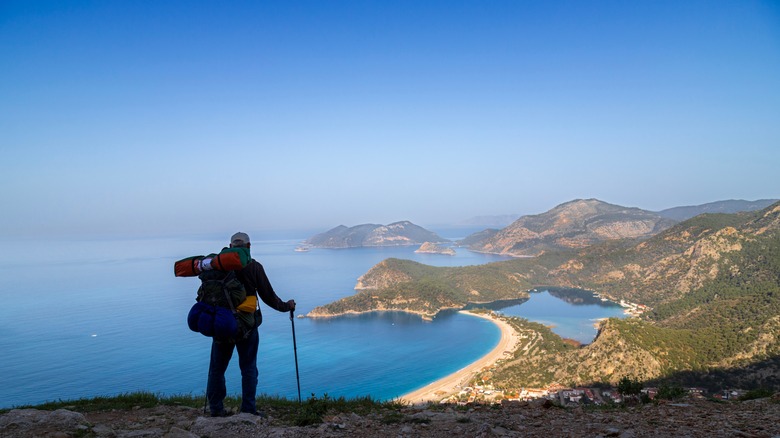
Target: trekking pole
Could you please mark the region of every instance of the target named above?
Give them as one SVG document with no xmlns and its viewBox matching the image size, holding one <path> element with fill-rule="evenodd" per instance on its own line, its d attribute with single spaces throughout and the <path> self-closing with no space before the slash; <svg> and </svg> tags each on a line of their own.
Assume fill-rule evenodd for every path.
<svg viewBox="0 0 780 438">
<path fill-rule="evenodd" d="M 208 402 L 208 378 L 207 380 L 207 384 L 206 389 L 204 393 L 204 402 L 203 413 L 205 416 Z"/>
<path fill-rule="evenodd" d="M 295 332 L 294 319 L 294 312 L 292 309 L 290 312 L 290 317 L 292 328 L 292 333 L 294 349 L 295 360 L 296 374 L 298 397 L 299 404 L 301 404 L 301 396 L 300 383 L 298 363 L 297 352 L 297 348 Z"/>
</svg>

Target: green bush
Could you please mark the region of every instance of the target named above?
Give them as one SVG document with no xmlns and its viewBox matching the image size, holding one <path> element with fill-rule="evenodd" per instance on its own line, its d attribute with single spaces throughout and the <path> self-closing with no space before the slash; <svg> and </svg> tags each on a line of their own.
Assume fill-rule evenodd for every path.
<svg viewBox="0 0 780 438">
<path fill-rule="evenodd" d="M 683 387 L 676 385 L 660 385 L 656 398 L 658 399 L 671 400 L 679 399 L 685 396 L 687 392 Z"/>
<path fill-rule="evenodd" d="M 314 424 L 318 424 L 323 422 L 323 416 L 328 412 L 329 398 L 325 393 L 322 398 L 318 399 L 313 393 L 311 396 L 296 414 L 294 423 L 298 426 L 306 426 Z"/>
<path fill-rule="evenodd" d="M 618 392 L 625 396 L 626 395 L 636 395 L 640 394 L 643 387 L 642 383 L 637 380 L 630 378 L 626 376 L 621 379 L 618 383 L 617 388 Z"/>
<path fill-rule="evenodd" d="M 757 388 L 759 389 L 750 390 L 740 397 L 739 400 L 743 401 L 771 397 L 774 393 L 772 390 L 764 388 Z"/>
</svg>

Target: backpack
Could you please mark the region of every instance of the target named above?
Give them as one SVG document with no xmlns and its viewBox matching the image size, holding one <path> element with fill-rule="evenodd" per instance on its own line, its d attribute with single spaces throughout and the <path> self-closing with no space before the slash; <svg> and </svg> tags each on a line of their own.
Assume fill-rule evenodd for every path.
<svg viewBox="0 0 780 438">
<path fill-rule="evenodd" d="M 246 298 L 246 290 L 234 271 L 227 271 L 209 270 L 198 274 L 201 284 L 197 292 L 196 304 L 192 307 L 188 315 L 188 325 L 190 329 L 205 336 L 228 341 L 233 341 L 246 336 L 262 322 L 258 311 L 252 312 L 245 312 L 236 309 Z"/>
<path fill-rule="evenodd" d="M 244 286 L 238 279 L 235 271 L 225 271 L 211 270 L 202 272 L 198 276 L 201 281 L 201 284 L 197 292 L 197 296 L 196 300 L 210 305 L 228 308 L 234 308 L 240 305 L 246 298 L 246 292 Z"/>
</svg>

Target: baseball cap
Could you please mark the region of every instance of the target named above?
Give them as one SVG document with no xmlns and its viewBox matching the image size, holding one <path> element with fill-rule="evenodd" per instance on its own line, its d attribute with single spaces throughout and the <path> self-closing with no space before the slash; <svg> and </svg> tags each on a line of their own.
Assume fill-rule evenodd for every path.
<svg viewBox="0 0 780 438">
<path fill-rule="evenodd" d="M 236 232 L 231 238 L 231 245 L 234 246 L 243 246 L 250 243 L 250 241 L 249 237 L 246 233 L 240 232 Z"/>
</svg>

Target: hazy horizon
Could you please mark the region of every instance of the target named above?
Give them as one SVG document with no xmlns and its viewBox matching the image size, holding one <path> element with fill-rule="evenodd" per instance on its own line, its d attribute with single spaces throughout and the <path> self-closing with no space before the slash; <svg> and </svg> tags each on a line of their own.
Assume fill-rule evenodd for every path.
<svg viewBox="0 0 780 438">
<path fill-rule="evenodd" d="M 780 199 L 780 4 L 772 1 L 716 1 L 678 2 L 478 1 L 424 2 L 184 2 L 5 1 L 0 8 L 0 97 L 0 206 L 0 237 L 117 235 L 223 234 L 238 230 L 318 229 L 407 220 L 422 226 L 454 224 L 479 216 L 539 214 L 572 199 L 595 198 L 608 203 L 654 211 L 731 199 Z"/>
</svg>

